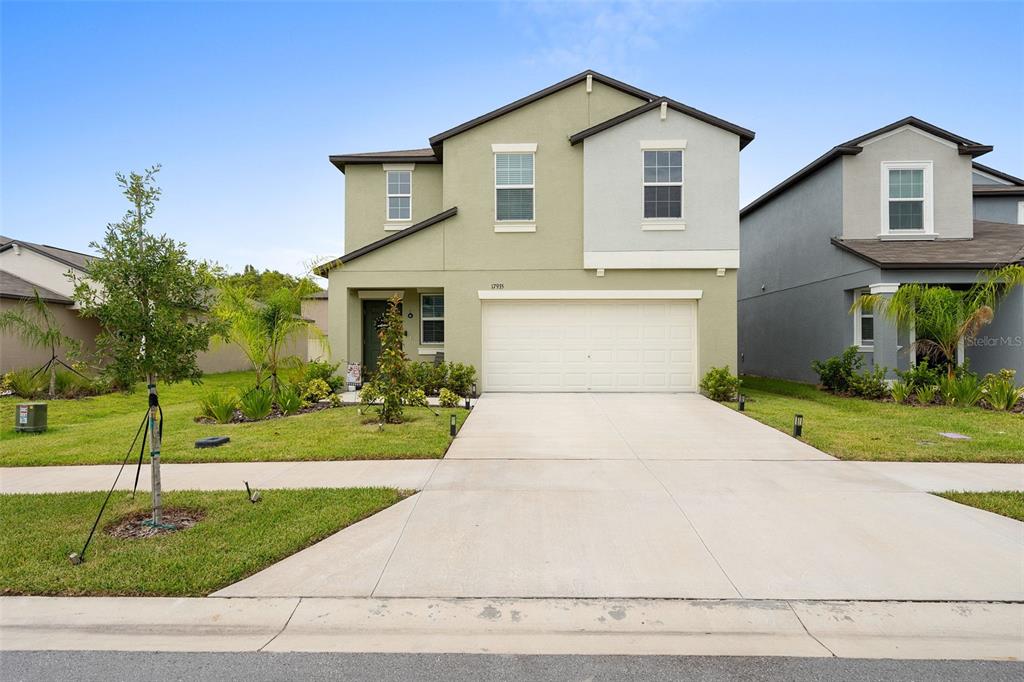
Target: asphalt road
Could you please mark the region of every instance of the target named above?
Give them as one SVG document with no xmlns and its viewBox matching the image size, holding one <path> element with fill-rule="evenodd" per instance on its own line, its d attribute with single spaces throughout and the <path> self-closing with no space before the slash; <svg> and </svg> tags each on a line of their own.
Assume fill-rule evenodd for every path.
<svg viewBox="0 0 1024 682">
<path fill-rule="evenodd" d="M 975 680 L 1019 682 L 1024 676 L 1024 663 L 979 661 L 917 661 L 756 657 L 586 656 L 527 656 L 444 654 L 233 653 L 181 653 L 87 652 L 0 652 L 0 677 L 7 682 L 27 680 L 104 680 L 242 680 L 252 682 L 267 680 L 477 680 L 666 680 L 787 680 L 798 681 L 840 680 L 857 681 L 898 680 Z"/>
</svg>

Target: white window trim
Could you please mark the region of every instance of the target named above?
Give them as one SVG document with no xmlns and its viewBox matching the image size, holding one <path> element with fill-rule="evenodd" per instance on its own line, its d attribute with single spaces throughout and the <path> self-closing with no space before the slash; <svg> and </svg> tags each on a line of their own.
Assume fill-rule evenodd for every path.
<svg viewBox="0 0 1024 682">
<path fill-rule="evenodd" d="M 407 167 L 398 167 L 394 165 L 385 165 L 385 212 L 387 223 L 411 223 L 413 206 L 412 192 L 413 180 L 412 178 L 413 172 L 412 164 Z M 409 172 L 409 194 L 391 194 L 389 188 L 389 174 L 392 172 Z M 392 218 L 390 214 L 390 197 L 408 197 L 409 201 L 409 218 Z M 384 229 L 394 229 L 396 228 L 386 225 Z"/>
<path fill-rule="evenodd" d="M 860 352 L 873 352 L 874 348 L 874 340 L 872 340 L 870 345 L 865 344 L 862 337 L 862 321 L 865 315 L 862 309 L 857 309 L 853 316 L 854 324 L 854 344 Z M 854 298 L 855 302 L 859 301 L 861 297 L 868 293 L 867 289 L 854 290 Z M 872 312 L 869 316 L 874 320 L 874 313 Z"/>
<path fill-rule="evenodd" d="M 893 235 L 934 235 L 933 204 L 933 161 L 903 161 L 899 162 L 881 162 L 881 216 L 882 236 Z M 890 230 L 889 223 L 889 203 L 894 200 L 889 198 L 889 170 L 923 170 L 923 230 L 898 229 Z"/>
<path fill-rule="evenodd" d="M 654 141 L 641 141 L 640 166 L 640 176 L 641 184 L 640 201 L 641 231 L 678 231 L 685 230 L 685 185 L 686 175 L 685 168 L 686 160 L 686 140 L 676 140 Z M 673 182 L 646 182 L 644 178 L 644 151 L 681 151 L 681 181 L 677 183 Z M 649 186 L 676 186 L 680 186 L 680 216 L 669 218 L 649 218 L 644 216 L 644 187 Z"/>
<path fill-rule="evenodd" d="M 535 232 L 537 183 L 536 143 L 529 144 L 492 144 L 492 176 L 494 189 L 493 193 L 495 232 Z M 533 158 L 533 183 L 529 184 L 505 185 L 497 185 L 497 156 L 501 153 L 531 154 Z M 511 219 L 503 220 L 497 217 L 497 193 L 499 189 L 532 189 L 532 220 Z M 509 229 L 498 229 L 507 227 Z"/>
<path fill-rule="evenodd" d="M 1024 201 L 1018 201 L 1017 206 L 1017 224 L 1024 224 Z"/>
<path fill-rule="evenodd" d="M 444 296 L 443 292 L 420 293 L 420 340 L 423 346 L 438 349 L 443 349 L 444 341 L 438 342 L 428 342 L 424 340 L 424 323 L 427 321 L 440 321 L 444 322 L 445 317 L 426 317 L 423 312 L 424 300 L 425 296 Z M 445 329 L 445 336 L 447 336 L 447 329 Z M 423 354 L 421 348 L 419 354 Z"/>
</svg>

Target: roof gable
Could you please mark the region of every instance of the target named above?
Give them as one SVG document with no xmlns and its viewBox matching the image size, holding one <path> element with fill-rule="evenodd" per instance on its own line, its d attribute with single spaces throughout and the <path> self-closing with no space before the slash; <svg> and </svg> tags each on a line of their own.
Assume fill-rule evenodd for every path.
<svg viewBox="0 0 1024 682">
<path fill-rule="evenodd" d="M 67 266 L 80 270 L 85 271 L 90 263 L 95 257 L 90 255 L 44 244 L 39 244 L 16 239 L 10 239 L 0 244 L 0 252 L 4 252 L 17 246 L 25 248 L 38 254 Z"/>
</svg>

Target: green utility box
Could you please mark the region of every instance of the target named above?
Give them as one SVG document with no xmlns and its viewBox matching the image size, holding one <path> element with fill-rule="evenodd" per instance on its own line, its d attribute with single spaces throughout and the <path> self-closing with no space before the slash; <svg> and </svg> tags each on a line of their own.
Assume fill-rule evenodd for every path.
<svg viewBox="0 0 1024 682">
<path fill-rule="evenodd" d="M 46 430 L 47 426 L 47 403 L 22 403 L 16 405 L 15 414 L 15 431 L 24 432 L 42 432 Z"/>
</svg>

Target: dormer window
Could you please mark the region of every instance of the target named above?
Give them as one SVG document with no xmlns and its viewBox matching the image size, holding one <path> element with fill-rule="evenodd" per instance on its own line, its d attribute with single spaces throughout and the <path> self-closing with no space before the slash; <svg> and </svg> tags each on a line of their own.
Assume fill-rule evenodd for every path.
<svg viewBox="0 0 1024 682">
<path fill-rule="evenodd" d="M 882 234 L 933 234 L 932 213 L 932 162 L 887 162 L 882 164 L 883 203 L 882 218 Z"/>
</svg>

